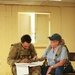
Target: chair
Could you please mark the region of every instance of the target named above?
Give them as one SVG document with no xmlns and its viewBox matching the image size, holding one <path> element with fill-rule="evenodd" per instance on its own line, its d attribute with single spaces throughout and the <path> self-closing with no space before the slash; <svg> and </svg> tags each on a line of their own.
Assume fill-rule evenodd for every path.
<svg viewBox="0 0 75 75">
<path fill-rule="evenodd" d="M 69 55 L 70 62 L 71 61 L 75 61 L 75 53 L 74 52 L 70 52 Z M 75 70 L 71 73 L 66 73 L 63 75 L 75 75 Z"/>
</svg>

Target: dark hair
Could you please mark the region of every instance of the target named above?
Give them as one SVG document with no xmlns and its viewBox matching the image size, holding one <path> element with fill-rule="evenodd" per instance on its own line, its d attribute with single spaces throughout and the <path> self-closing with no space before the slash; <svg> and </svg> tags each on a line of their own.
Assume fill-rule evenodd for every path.
<svg viewBox="0 0 75 75">
<path fill-rule="evenodd" d="M 31 42 L 31 38 L 27 33 L 25 36 L 24 34 L 21 38 L 21 42 L 24 43 L 25 42 L 30 43 Z"/>
</svg>

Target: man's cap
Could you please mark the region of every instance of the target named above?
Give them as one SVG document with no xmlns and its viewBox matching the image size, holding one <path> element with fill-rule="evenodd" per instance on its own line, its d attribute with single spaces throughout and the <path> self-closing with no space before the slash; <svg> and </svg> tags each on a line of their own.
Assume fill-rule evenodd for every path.
<svg viewBox="0 0 75 75">
<path fill-rule="evenodd" d="M 53 35 L 48 37 L 51 41 L 55 40 L 60 41 L 62 40 L 62 37 L 57 33 L 53 34 Z"/>
</svg>

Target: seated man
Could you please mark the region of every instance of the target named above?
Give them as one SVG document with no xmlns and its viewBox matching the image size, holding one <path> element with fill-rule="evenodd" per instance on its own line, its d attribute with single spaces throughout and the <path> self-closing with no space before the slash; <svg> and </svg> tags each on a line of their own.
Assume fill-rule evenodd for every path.
<svg viewBox="0 0 75 75">
<path fill-rule="evenodd" d="M 34 47 L 31 43 L 31 37 L 28 35 L 23 35 L 21 38 L 21 42 L 14 44 L 12 44 L 10 50 L 7 60 L 8 63 L 11 67 L 12 73 L 13 75 L 17 75 L 16 70 L 15 62 L 16 63 L 28 63 L 34 61 L 38 60 L 37 59 L 37 54 Z M 33 67 L 29 68 L 30 70 L 28 71 L 30 71 L 29 75 L 40 75 L 41 71 L 40 67 L 39 66 L 37 67 Z"/>
</svg>

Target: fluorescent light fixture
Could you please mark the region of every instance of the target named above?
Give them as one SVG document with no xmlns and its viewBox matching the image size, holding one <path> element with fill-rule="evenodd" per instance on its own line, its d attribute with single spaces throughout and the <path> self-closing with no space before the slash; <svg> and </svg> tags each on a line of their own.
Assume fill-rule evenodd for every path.
<svg viewBox="0 0 75 75">
<path fill-rule="evenodd" d="M 48 0 L 51 1 L 63 1 L 61 0 Z"/>
</svg>

